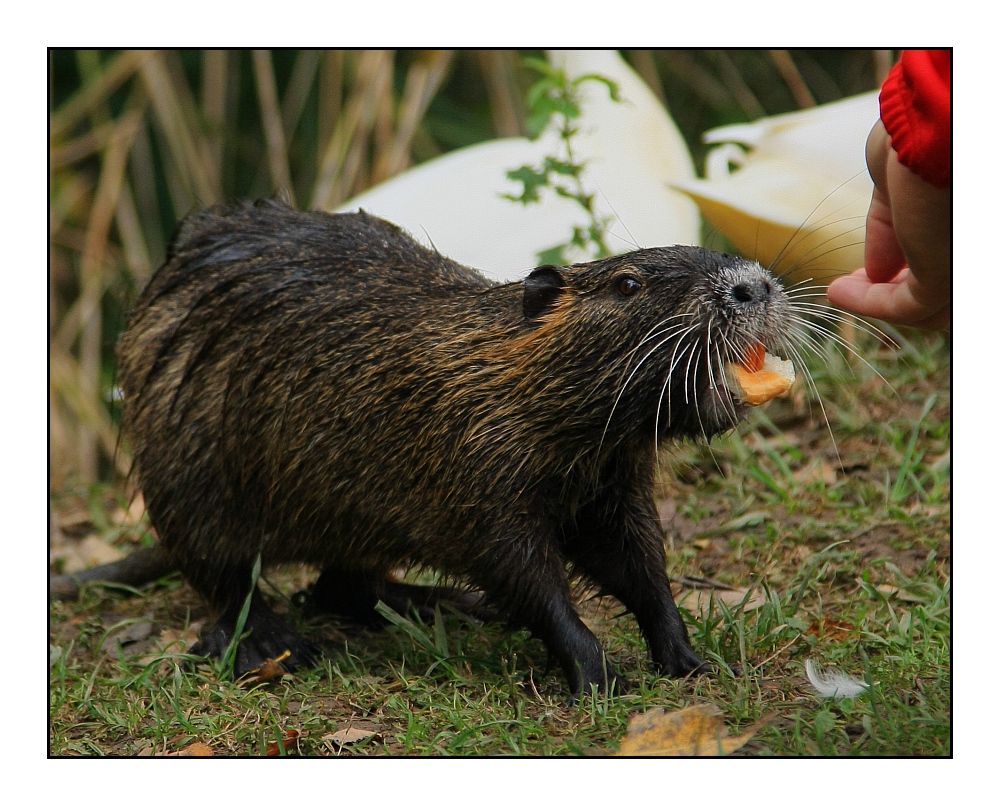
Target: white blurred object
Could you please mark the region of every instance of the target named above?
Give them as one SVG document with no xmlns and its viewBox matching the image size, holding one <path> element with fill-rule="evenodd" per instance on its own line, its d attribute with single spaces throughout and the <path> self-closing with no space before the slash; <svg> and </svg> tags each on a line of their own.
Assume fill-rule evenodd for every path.
<svg viewBox="0 0 1000 806">
<path fill-rule="evenodd" d="M 817 670 L 811 659 L 805 661 L 805 669 L 808 680 L 817 691 L 821 697 L 839 699 L 856 697 L 869 687 L 866 682 L 837 671 L 824 672 Z"/>
<path fill-rule="evenodd" d="M 561 142 L 553 130 L 534 141 L 523 138 L 505 138 L 467 147 L 415 167 L 346 202 L 338 211 L 364 210 L 399 225 L 422 242 L 498 281 L 520 279 L 538 264 L 538 253 L 568 240 L 575 226 L 588 224 L 586 213 L 574 202 L 542 189 L 542 202 L 525 205 L 501 197 L 504 193 L 519 196 L 524 186 L 507 178 L 506 173 L 526 165 L 540 165 L 545 156 L 562 156 Z M 612 216 L 607 239 L 610 250 L 621 253 L 635 248 L 699 242 L 699 217 L 695 204 L 668 186 L 696 177 L 692 161 L 680 132 L 652 91 L 615 51 L 549 51 L 550 63 L 565 70 L 570 79 L 593 73 L 618 83 L 621 102 L 611 100 L 606 86 L 596 81 L 579 85 L 581 116 L 573 122 L 578 131 L 573 140 L 574 158 L 587 164 L 582 179 L 586 191 L 594 194 L 597 217 Z"/>
<path fill-rule="evenodd" d="M 743 255 L 756 259 L 779 274 L 787 273 L 798 279 L 828 280 L 862 266 L 865 217 L 870 204 L 873 187 L 865 162 L 865 146 L 869 132 L 879 117 L 877 91 L 804 110 L 711 130 L 702 137 L 707 144 L 719 144 L 706 158 L 706 179 L 675 182 L 674 186 L 693 197 L 706 219 L 723 233 Z"/>
</svg>

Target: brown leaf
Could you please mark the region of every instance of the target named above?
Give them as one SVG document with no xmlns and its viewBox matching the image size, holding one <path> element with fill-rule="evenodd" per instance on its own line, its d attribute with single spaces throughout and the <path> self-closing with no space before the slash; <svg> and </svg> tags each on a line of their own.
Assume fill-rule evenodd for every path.
<svg viewBox="0 0 1000 806">
<path fill-rule="evenodd" d="M 821 458 L 816 458 L 791 474 L 799 482 L 805 484 L 816 482 L 821 482 L 827 486 L 831 486 L 837 482 L 837 473 L 833 465 Z"/>
<path fill-rule="evenodd" d="M 281 662 L 290 656 L 290 651 L 285 649 L 277 658 L 267 659 L 256 669 L 249 672 L 241 681 L 245 685 L 255 685 L 261 683 L 278 683 L 284 675 L 288 674 L 281 665 Z"/>
<path fill-rule="evenodd" d="M 813 621 L 807 630 L 807 634 L 814 635 L 818 637 L 829 636 L 837 640 L 844 640 L 857 631 L 859 629 L 855 625 L 845 621 L 824 617 Z"/>
<path fill-rule="evenodd" d="M 54 513 L 60 531 L 70 536 L 80 537 L 93 527 L 92 518 L 83 501 L 76 501 L 72 506 L 62 507 L 58 513 Z"/>
<path fill-rule="evenodd" d="M 877 590 L 888 598 L 895 598 L 905 602 L 918 602 L 923 601 L 922 597 L 907 591 L 901 588 L 887 584 L 876 585 Z"/>
<path fill-rule="evenodd" d="M 741 736 L 729 737 L 719 708 L 712 704 L 702 704 L 670 712 L 658 709 L 632 717 L 626 736 L 622 740 L 616 755 L 621 756 L 715 756 L 728 755 L 746 743 L 756 732 L 756 727 Z"/>
<path fill-rule="evenodd" d="M 339 730 L 332 734 L 325 735 L 322 739 L 342 746 L 360 741 L 366 738 L 380 735 L 375 731 L 362 729 L 351 727 Z"/>
<path fill-rule="evenodd" d="M 281 744 L 285 750 L 290 750 L 294 748 L 300 736 L 300 732 L 295 729 L 288 729 L 282 739 Z M 266 747 L 266 755 L 270 757 L 282 755 L 277 742 L 269 742 Z"/>
<path fill-rule="evenodd" d="M 155 644 L 156 649 L 163 654 L 169 651 L 183 653 L 198 640 L 201 622 L 193 622 L 184 629 L 166 628 L 160 631 Z"/>
<path fill-rule="evenodd" d="M 166 757 L 206 757 L 214 755 L 212 748 L 208 745 L 204 743 L 196 741 L 177 751 L 168 752 L 162 755 Z M 150 748 L 139 751 L 139 755 L 150 756 L 158 755 Z"/>
<path fill-rule="evenodd" d="M 101 650 L 105 655 L 117 656 L 119 649 L 145 641 L 152 633 L 154 626 L 152 619 L 147 617 L 140 619 L 112 632 L 102 643 Z"/>
</svg>

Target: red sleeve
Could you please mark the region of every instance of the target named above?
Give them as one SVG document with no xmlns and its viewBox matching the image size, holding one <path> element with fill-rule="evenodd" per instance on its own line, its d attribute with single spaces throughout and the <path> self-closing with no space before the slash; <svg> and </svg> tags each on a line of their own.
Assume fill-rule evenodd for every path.
<svg viewBox="0 0 1000 806">
<path fill-rule="evenodd" d="M 903 52 L 900 60 L 892 69 L 882 87 L 880 98 L 881 118 L 901 163 L 930 183 L 938 187 L 949 187 L 951 183 L 951 50 L 908 50 Z"/>
</svg>

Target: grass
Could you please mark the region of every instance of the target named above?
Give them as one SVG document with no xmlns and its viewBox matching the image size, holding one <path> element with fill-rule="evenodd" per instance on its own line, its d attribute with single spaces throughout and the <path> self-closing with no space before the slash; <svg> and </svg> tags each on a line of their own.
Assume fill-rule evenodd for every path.
<svg viewBox="0 0 1000 806">
<path fill-rule="evenodd" d="M 723 672 L 690 680 L 665 680 L 652 674 L 633 618 L 619 617 L 615 602 L 581 597 L 581 610 L 633 687 L 624 696 L 584 698 L 578 706 L 567 706 L 565 683 L 539 641 L 522 632 L 443 615 L 426 623 L 408 620 L 375 632 L 321 618 L 301 625 L 308 637 L 325 647 L 324 664 L 269 685 L 240 686 L 210 664 L 192 664 L 182 651 L 208 613 L 194 594 L 176 578 L 134 595 L 93 588 L 78 601 L 50 606 L 49 753 L 60 756 L 166 754 L 205 744 L 216 755 L 600 755 L 615 751 L 633 715 L 655 708 L 715 703 L 732 735 L 758 728 L 739 756 L 946 756 L 951 754 L 950 454 L 950 346 L 942 337 L 908 334 L 900 350 L 889 350 L 861 335 L 857 346 L 873 366 L 825 355 L 811 366 L 836 439 L 834 443 L 816 402 L 801 393 L 765 406 L 747 427 L 705 446 L 684 444 L 665 452 L 659 491 L 672 580 L 711 579 L 714 608 L 692 607 L 687 620 L 694 648 L 711 660 L 741 665 L 741 676 Z M 53 498 L 56 513 L 85 509 L 79 520 L 112 541 L 142 541 L 144 528 L 119 526 L 106 512 L 117 506 L 115 487 L 70 488 Z M 806 660 L 865 680 L 870 688 L 855 699 L 820 700 L 802 671 Z M 285 598 L 310 580 L 302 569 L 292 568 L 270 577 Z M 145 620 L 154 627 L 120 650 L 109 638 Z M 362 738 L 340 745 L 335 736 L 348 727 L 362 732 Z M 722 585 L 750 591 L 724 599 Z"/>
</svg>

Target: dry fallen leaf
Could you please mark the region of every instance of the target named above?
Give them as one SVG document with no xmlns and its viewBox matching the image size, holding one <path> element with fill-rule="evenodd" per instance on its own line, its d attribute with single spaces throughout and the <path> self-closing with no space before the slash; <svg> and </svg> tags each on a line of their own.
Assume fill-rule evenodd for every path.
<svg viewBox="0 0 1000 806">
<path fill-rule="evenodd" d="M 846 621 L 834 619 L 827 617 L 823 617 L 813 621 L 807 630 L 807 634 L 814 635 L 818 637 L 829 636 L 839 640 L 844 640 L 854 633 L 858 631 L 858 627 Z"/>
<path fill-rule="evenodd" d="M 195 742 L 186 747 L 175 755 L 197 756 L 202 757 L 213 756 L 213 751 L 211 747 L 201 742 Z"/>
<path fill-rule="evenodd" d="M 837 480 L 837 472 L 833 465 L 825 460 L 817 458 L 792 473 L 793 478 L 801 483 L 806 484 L 816 482 L 821 482 L 827 486 L 831 486 L 835 484 Z"/>
<path fill-rule="evenodd" d="M 676 516 L 677 512 L 677 504 L 673 499 L 669 498 L 658 501 L 657 510 L 661 529 L 666 531 Z"/>
<path fill-rule="evenodd" d="M 241 680 L 241 685 L 255 685 L 261 683 L 278 683 L 288 672 L 281 666 L 281 662 L 288 658 L 291 654 L 289 650 L 285 650 L 278 657 L 265 659 L 259 667 L 247 673 Z"/>
<path fill-rule="evenodd" d="M 756 726 L 741 736 L 733 737 L 728 736 L 720 709 L 712 704 L 703 704 L 668 712 L 658 708 L 631 718 L 626 736 L 622 739 L 616 756 L 715 756 L 728 755 L 744 745 L 756 733 Z"/>
<path fill-rule="evenodd" d="M 378 736 L 377 732 L 370 730 L 349 727 L 324 736 L 323 740 L 328 741 L 341 746 L 354 743 L 371 736 Z"/>
<path fill-rule="evenodd" d="M 286 731 L 281 744 L 286 751 L 294 748 L 300 736 L 300 732 L 295 729 L 290 729 Z M 266 748 L 266 755 L 270 757 L 281 755 L 280 749 L 277 742 L 268 742 Z"/>
<path fill-rule="evenodd" d="M 906 590 L 889 584 L 883 584 L 876 586 L 877 590 L 888 598 L 895 598 L 905 602 L 919 602 L 924 601 L 922 597 Z"/>
<path fill-rule="evenodd" d="M 212 748 L 208 745 L 204 743 L 196 741 L 177 751 L 173 751 L 164 753 L 157 753 L 152 745 L 147 745 L 141 748 L 135 755 L 143 757 L 161 756 L 166 757 L 206 757 L 214 755 Z"/>
<path fill-rule="evenodd" d="M 53 518 L 61 532 L 71 537 L 80 537 L 92 528 L 93 524 L 92 517 L 83 501 L 77 501 L 70 505 L 61 507 L 58 512 L 50 510 Z"/>
<path fill-rule="evenodd" d="M 128 624 L 108 635 L 102 643 L 101 650 L 105 655 L 117 656 L 120 650 L 125 649 L 144 641 L 151 635 L 154 629 L 154 624 L 151 617 L 144 617 Z"/>
<path fill-rule="evenodd" d="M 185 629 L 164 628 L 152 640 L 150 649 L 141 657 L 140 663 L 146 665 L 164 660 L 167 664 L 161 667 L 164 671 L 170 667 L 164 656 L 186 653 L 189 647 L 193 646 L 198 640 L 203 621 L 191 622 Z"/>
</svg>

